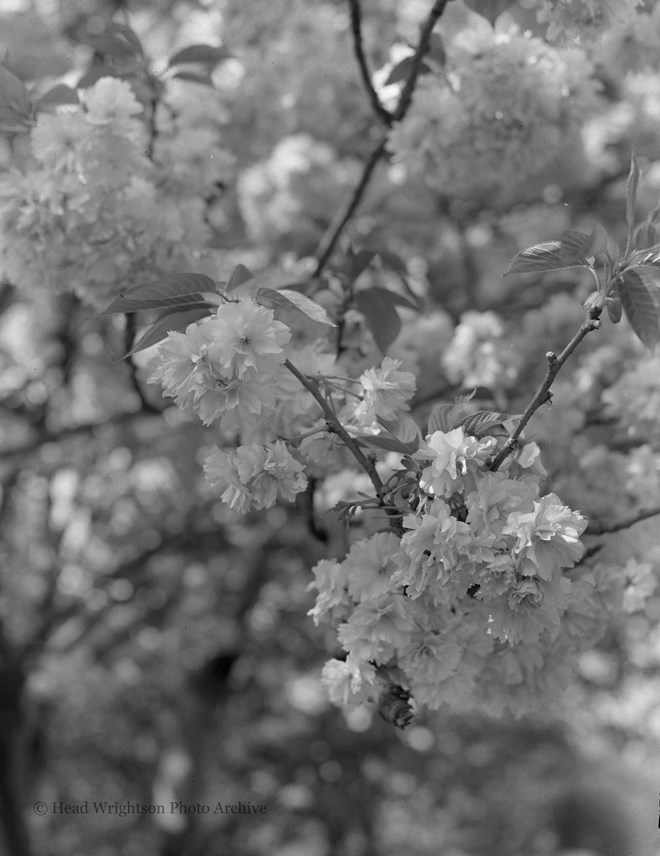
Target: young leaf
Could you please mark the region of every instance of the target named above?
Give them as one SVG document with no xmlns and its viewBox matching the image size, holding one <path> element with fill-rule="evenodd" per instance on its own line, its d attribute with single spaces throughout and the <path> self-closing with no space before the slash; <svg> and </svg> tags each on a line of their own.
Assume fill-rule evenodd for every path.
<svg viewBox="0 0 660 856">
<path fill-rule="evenodd" d="M 63 84 L 58 84 L 50 89 L 37 100 L 36 105 L 37 109 L 42 109 L 62 105 L 74 105 L 79 103 L 79 98 L 77 92 L 70 87 Z"/>
<path fill-rule="evenodd" d="M 465 0 L 465 5 L 473 11 L 488 20 L 493 27 L 496 20 L 509 6 L 513 5 L 514 0 Z"/>
<path fill-rule="evenodd" d="M 233 270 L 229 277 L 226 287 L 227 294 L 228 293 L 246 282 L 254 279 L 254 275 L 242 264 L 238 264 Z"/>
<path fill-rule="evenodd" d="M 213 88 L 214 84 L 212 78 L 208 75 L 197 74 L 187 71 L 179 71 L 173 75 L 173 78 L 181 79 L 188 82 L 192 82 Z"/>
<path fill-rule="evenodd" d="M 213 67 L 225 59 L 229 58 L 231 55 L 225 48 L 203 44 L 196 44 L 182 49 L 174 54 L 169 61 L 169 67 L 180 64 L 199 63 Z"/>
<path fill-rule="evenodd" d="M 84 43 L 89 45 L 97 53 L 105 57 L 123 58 L 127 58 L 135 54 L 135 46 L 127 41 L 125 38 L 117 34 L 106 33 L 85 38 Z"/>
<path fill-rule="evenodd" d="M 511 414 L 509 414 L 486 410 L 480 410 L 465 417 L 460 423 L 466 433 L 478 438 L 489 435 L 495 428 L 500 427 L 504 428 L 505 423 L 514 418 Z M 504 430 L 502 433 L 509 433 Z"/>
<path fill-rule="evenodd" d="M 393 421 L 388 420 L 378 419 L 379 423 L 385 427 L 389 433 L 393 435 L 402 442 L 417 449 L 422 438 L 420 429 L 417 423 L 409 416 L 404 415 Z"/>
<path fill-rule="evenodd" d="M 456 427 L 463 415 L 464 411 L 461 406 L 447 403 L 441 403 L 434 408 L 429 417 L 427 431 L 429 435 L 439 431 L 447 433 Z"/>
<path fill-rule="evenodd" d="M 22 81 L 4 66 L 0 64 L 0 133 L 21 133 L 33 125 L 33 104 L 27 89 Z"/>
<path fill-rule="evenodd" d="M 276 290 L 266 287 L 262 287 L 257 290 L 256 300 L 260 303 L 289 310 L 297 310 L 314 321 L 331 326 L 336 326 L 327 314 L 324 308 L 306 296 L 298 292 L 287 289 Z"/>
<path fill-rule="evenodd" d="M 397 294 L 393 299 L 393 292 L 378 286 L 357 292 L 355 299 L 358 310 L 364 315 L 370 330 L 377 345 L 383 354 L 386 354 L 388 348 L 397 337 L 401 328 L 401 321 L 395 307 Z"/>
<path fill-rule="evenodd" d="M 384 84 L 389 85 L 407 80 L 409 76 L 414 63 L 414 58 L 411 54 L 395 65 Z M 427 63 L 423 62 L 420 65 L 419 75 L 431 72 L 431 69 Z"/>
<path fill-rule="evenodd" d="M 201 274 L 187 273 L 168 276 L 156 281 L 137 286 L 123 291 L 120 297 L 107 307 L 103 314 L 111 314 L 115 312 L 135 312 L 142 309 L 161 308 L 172 306 L 187 306 L 205 304 L 204 293 L 215 292 L 215 282 L 209 277 Z"/>
<path fill-rule="evenodd" d="M 646 250 L 658 244 L 659 240 L 658 230 L 652 222 L 647 221 L 640 224 L 635 231 L 633 239 L 633 248 L 636 250 Z"/>
<path fill-rule="evenodd" d="M 132 28 L 126 24 L 113 21 L 106 25 L 106 31 L 110 33 L 117 33 L 124 37 L 127 42 L 131 44 L 136 54 L 143 54 L 143 48 L 140 39 Z"/>
<path fill-rule="evenodd" d="M 660 298 L 653 290 L 657 291 L 657 287 L 651 283 L 650 287 L 645 283 L 640 272 L 634 269 L 629 269 L 623 274 L 620 289 L 620 294 L 623 310 L 635 333 L 645 346 L 653 350 L 658 340 L 660 332 Z"/>
<path fill-rule="evenodd" d="M 426 55 L 431 60 L 441 67 L 444 67 L 446 63 L 446 52 L 442 38 L 439 33 L 433 32 L 430 37 L 429 44 L 429 48 Z"/>
<path fill-rule="evenodd" d="M 578 235 L 582 233 L 564 233 L 561 241 L 553 241 L 540 243 L 518 253 L 513 259 L 504 274 L 540 272 L 577 267 L 589 267 L 589 263 L 584 256 L 576 255 L 573 248 L 577 245 L 577 239 L 569 237 L 568 243 L 564 243 L 565 236 Z"/>
<path fill-rule="evenodd" d="M 155 323 L 150 326 L 124 358 L 132 355 L 156 344 L 165 339 L 169 331 L 183 331 L 191 324 L 209 315 L 209 306 L 197 306 L 181 311 L 163 313 Z"/>
</svg>

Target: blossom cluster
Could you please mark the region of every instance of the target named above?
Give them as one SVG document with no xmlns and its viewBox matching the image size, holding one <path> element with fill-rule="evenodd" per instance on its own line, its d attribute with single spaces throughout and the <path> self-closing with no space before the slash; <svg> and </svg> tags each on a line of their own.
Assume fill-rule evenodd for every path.
<svg viewBox="0 0 660 856">
<path fill-rule="evenodd" d="M 528 443 L 496 473 L 487 467 L 500 442 L 493 436 L 473 437 L 460 428 L 431 433 L 413 457 L 417 465 L 410 512 L 404 515 L 400 531 L 379 532 L 354 544 L 343 561 L 323 560 L 314 568 L 316 603 L 311 613 L 316 623 L 331 623 L 347 654 L 346 661 L 332 660 L 324 669 L 324 681 L 334 702 L 350 706 L 377 699 L 389 680 L 394 680 L 427 708 L 480 706 L 497 713 L 507 708 L 517 715 L 543 702 L 570 676 L 570 662 L 585 636 L 584 625 L 572 620 L 573 613 L 595 614 L 593 586 L 572 580 L 564 573 L 578 562 L 584 550 L 580 540 L 587 521 L 562 503 L 555 494 L 541 495 L 539 482 L 544 474 L 536 444 Z"/>
<path fill-rule="evenodd" d="M 537 20 L 548 25 L 546 36 L 549 40 L 569 39 L 580 40 L 592 40 L 605 30 L 618 29 L 625 27 L 637 16 L 639 8 L 643 5 L 644 0 L 532 0 L 531 6 L 537 7 Z"/>
<path fill-rule="evenodd" d="M 154 164 L 147 155 L 149 142 L 142 107 L 128 82 L 105 76 L 80 94 L 80 108 L 39 113 L 24 158 L 16 157 L 0 175 L 0 274 L 19 287 L 52 292 L 71 291 L 96 308 L 105 308 L 117 293 L 127 270 L 136 276 L 151 277 L 199 262 L 211 232 L 204 220 L 204 200 L 193 192 L 169 191 L 163 185 L 160 172 L 166 166 Z"/>
<path fill-rule="evenodd" d="M 536 38 L 510 30 L 506 32 L 478 32 L 464 47 L 453 45 L 449 74 L 439 77 L 428 75 L 419 80 L 408 115 L 391 132 L 388 145 L 395 161 L 403 165 L 410 174 L 423 176 L 428 183 L 445 195 L 491 200 L 496 191 L 504 198 L 518 194 L 527 181 L 538 175 L 569 147 L 579 145 L 579 128 L 598 103 L 596 85 L 590 78 L 590 62 L 578 47 L 557 49 Z"/>
</svg>

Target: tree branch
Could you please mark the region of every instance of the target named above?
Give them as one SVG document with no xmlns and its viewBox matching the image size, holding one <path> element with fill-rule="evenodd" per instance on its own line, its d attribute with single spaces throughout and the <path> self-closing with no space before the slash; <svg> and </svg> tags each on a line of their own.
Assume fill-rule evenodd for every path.
<svg viewBox="0 0 660 856">
<path fill-rule="evenodd" d="M 602 312 L 602 307 L 594 306 L 589 310 L 583 323 L 577 332 L 558 357 L 551 351 L 546 354 L 548 366 L 545 377 L 532 400 L 523 413 L 515 430 L 505 445 L 490 463 L 489 467 L 491 471 L 495 472 L 509 455 L 517 448 L 518 440 L 527 424 L 536 411 L 544 404 L 551 401 L 552 397 L 550 390 L 554 380 L 565 363 L 588 333 L 600 327 L 599 319 Z"/>
<path fill-rule="evenodd" d="M 362 28 L 362 16 L 360 0 L 349 0 L 354 49 L 364 86 L 375 114 L 389 128 L 393 121 L 393 116 L 383 105 L 373 85 L 364 50 Z"/>
<path fill-rule="evenodd" d="M 385 136 L 373 149 L 366 162 L 360 179 L 343 209 L 338 214 L 321 240 L 315 255 L 318 260 L 313 276 L 318 277 L 324 270 L 345 227 L 352 217 L 361 202 L 375 168 L 386 151 L 387 137 Z M 401 121 L 405 116 L 411 104 L 414 91 L 422 66 L 424 56 L 428 50 L 433 29 L 444 10 L 449 0 L 435 0 L 432 7 L 420 31 L 420 38 L 411 61 L 411 67 L 392 118 L 393 122 Z"/>
<path fill-rule="evenodd" d="M 162 414 L 162 410 L 150 402 L 145 395 L 144 391 L 137 376 L 137 366 L 132 355 L 128 355 L 129 374 L 131 385 L 139 399 L 143 410 L 156 414 Z M 137 321 L 135 313 L 126 313 L 125 342 L 125 348 L 128 354 L 132 348 L 137 328 Z"/>
<path fill-rule="evenodd" d="M 626 518 L 616 523 L 610 524 L 603 524 L 593 521 L 589 525 L 584 534 L 593 535 L 598 535 L 614 533 L 621 531 L 649 518 L 660 515 L 660 507 L 655 507 L 641 510 Z"/>
<path fill-rule="evenodd" d="M 382 504 L 382 497 L 384 486 L 378 474 L 373 460 L 364 455 L 358 443 L 346 430 L 337 417 L 333 410 L 312 380 L 305 375 L 287 359 L 284 364 L 287 368 L 312 395 L 323 411 L 329 431 L 335 434 L 340 438 L 369 477 L 377 495 Z"/>
</svg>

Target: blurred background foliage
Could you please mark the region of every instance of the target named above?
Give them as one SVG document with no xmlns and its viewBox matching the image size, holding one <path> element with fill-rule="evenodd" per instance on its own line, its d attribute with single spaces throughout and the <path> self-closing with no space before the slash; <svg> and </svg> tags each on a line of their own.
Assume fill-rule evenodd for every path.
<svg viewBox="0 0 660 856">
<path fill-rule="evenodd" d="M 319 682 L 320 666 L 337 643 L 308 620 L 310 567 L 343 535 L 325 517 L 326 544 L 311 532 L 312 494 L 289 507 L 235 521 L 204 483 L 200 463 L 214 438 L 148 389 L 138 396 L 127 364 L 116 362 L 124 337 L 115 320 L 95 316 L 71 298 L 31 296 L 5 285 L 0 296 L 0 474 L 2 485 L 0 560 L 0 817 L 8 856 L 268 854 L 274 856 L 529 856 L 579 850 L 613 856 L 659 853 L 656 831 L 660 721 L 660 597 L 648 600 L 648 617 L 611 626 L 601 646 L 585 656 L 560 713 L 544 711 L 524 721 L 430 715 L 401 733 L 361 710 L 347 718 L 329 705 Z M 344 0 L 189 0 L 5 0 L 0 6 L 0 49 L 13 72 L 40 91 L 104 63 L 87 44 L 112 18 L 132 24 L 159 74 L 173 51 L 193 43 L 224 43 L 233 56 L 214 76 L 215 91 L 188 81 L 183 99 L 216 99 L 222 144 L 234 163 L 208 200 L 208 219 L 227 271 L 236 263 L 303 272 L 377 135 L 356 68 Z M 542 353 L 567 341 L 576 326 L 587 284 L 564 272 L 523 282 L 499 277 L 516 250 L 572 227 L 589 231 L 596 219 L 622 240 L 625 179 L 632 144 L 645 164 L 645 208 L 656 205 L 660 183 L 658 56 L 628 75 L 640 55 L 621 46 L 596 68 L 604 91 L 603 109 L 587 129 L 592 154 L 569 156 L 506 210 L 470 200 L 456 203 L 383 161 L 350 231 L 354 242 L 397 254 L 405 265 L 407 286 L 427 298 L 436 322 L 410 318 L 391 354 L 414 360 L 420 378 L 419 415 L 436 399 L 475 385 L 481 398 L 515 413 L 543 372 Z M 608 327 L 585 344 L 566 380 L 558 381 L 554 405 L 534 422 L 553 488 L 568 504 L 608 521 L 658 496 L 659 359 L 645 356 L 628 329 Z M 374 69 L 391 62 L 390 45 L 415 39 L 428 2 L 363 1 L 365 38 Z M 207 804 L 249 802 L 268 807 L 260 816 L 182 813 L 150 816 L 32 814 L 36 800 L 52 803 L 114 802 Z M 647 552 L 658 538 L 652 521 L 607 542 L 601 554 L 614 562 Z M 316 510 L 355 487 L 348 473 L 317 499 Z M 371 283 L 398 279 L 386 266 L 364 275 Z M 445 26 L 458 28 L 470 13 L 459 2 Z M 522 25 L 536 27 L 523 3 L 514 11 Z M 633 388 L 644 405 L 625 407 Z"/>
</svg>

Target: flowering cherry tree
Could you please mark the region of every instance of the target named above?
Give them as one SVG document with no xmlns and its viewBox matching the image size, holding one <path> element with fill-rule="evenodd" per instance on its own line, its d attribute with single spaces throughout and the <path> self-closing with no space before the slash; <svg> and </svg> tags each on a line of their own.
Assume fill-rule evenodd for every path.
<svg viewBox="0 0 660 856">
<path fill-rule="evenodd" d="M 111 20 L 92 45 L 99 60 L 80 79 L 29 89 L 7 66 L 0 67 L 0 126 L 5 138 L 0 182 L 0 265 L 3 277 L 37 302 L 57 291 L 102 314 L 109 340 L 123 322 L 133 388 L 146 410 L 158 409 L 145 384 L 157 385 L 187 419 L 201 421 L 213 446 L 199 463 L 211 493 L 238 516 L 311 497 L 314 528 L 322 525 L 322 484 L 345 478 L 334 502 L 337 550 L 313 566 L 311 619 L 336 634 L 336 654 L 322 670 L 330 700 L 346 708 L 375 704 L 389 721 L 403 728 L 421 711 L 444 708 L 520 715 L 557 700 L 569 684 L 581 654 L 593 647 L 620 613 L 641 613 L 655 590 L 658 550 L 642 538 L 636 555 L 608 557 L 602 535 L 626 530 L 658 514 L 657 358 L 650 356 L 660 333 L 660 243 L 656 222 L 657 175 L 658 150 L 646 123 L 635 142 L 628 138 L 653 97 L 631 73 L 619 85 L 626 91 L 614 107 L 606 102 L 604 56 L 622 65 L 624 39 L 658 25 L 658 11 L 641 2 L 429 0 L 417 17 L 387 4 L 387 14 L 415 36 L 384 49 L 372 71 L 360 0 L 336 12 L 348 21 L 361 95 L 347 103 L 370 127 L 355 144 L 342 143 L 331 126 L 318 141 L 309 132 L 324 123 L 321 99 L 288 106 L 306 117 L 250 141 L 244 132 L 256 121 L 247 68 L 266 78 L 269 58 L 233 57 L 231 45 L 196 44 L 176 51 L 158 75 L 133 27 Z M 595 405 L 640 441 L 621 452 L 613 491 L 627 494 L 622 515 L 607 521 L 598 483 L 608 452 L 606 443 L 586 452 L 583 431 Z M 453 234 L 467 266 L 466 299 L 453 317 L 439 306 L 431 270 L 433 213 Z M 569 186 L 589 195 L 626 179 L 611 163 L 616 146 L 626 150 L 627 194 L 606 222 L 566 223 L 563 210 L 546 211 Z M 475 292 L 481 278 L 501 293 L 501 273 L 518 289 L 567 277 L 577 284 L 528 309 L 513 328 Z M 241 217 L 252 245 L 242 258 L 232 242 L 232 220 Z M 408 191 L 419 200 L 414 242 L 406 237 Z M 497 254 L 497 230 L 516 235 L 516 253 Z M 339 62 L 328 70 L 340 99 L 348 71 Z M 226 3 L 227 32 L 249 25 Z M 479 246 L 489 246 L 488 262 L 474 263 Z M 522 205 L 529 206 L 529 223 L 515 225 Z M 370 223 L 353 229 L 364 206 Z M 313 60 L 296 44 L 303 68 Z"/>
</svg>

